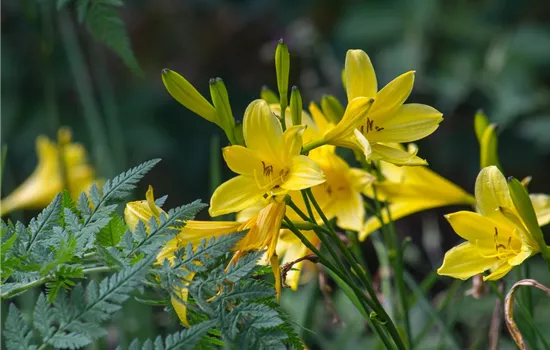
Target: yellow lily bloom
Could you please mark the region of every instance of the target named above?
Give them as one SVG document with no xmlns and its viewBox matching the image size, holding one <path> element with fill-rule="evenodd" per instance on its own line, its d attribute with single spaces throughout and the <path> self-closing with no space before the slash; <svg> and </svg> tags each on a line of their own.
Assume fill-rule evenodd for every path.
<svg viewBox="0 0 550 350">
<path fill-rule="evenodd" d="M 399 165 L 426 165 L 425 161 L 412 154 L 393 146 L 392 143 L 403 143 L 416 141 L 429 135 L 436 130 L 443 119 L 441 113 L 432 107 L 421 104 L 404 104 L 411 93 L 414 81 L 414 71 L 406 72 L 389 83 L 379 91 L 375 72 L 369 57 L 363 50 L 348 50 L 345 65 L 345 83 L 348 100 L 348 106 L 354 103 L 359 98 L 373 98 L 374 102 L 364 117 L 354 120 L 352 125 L 343 118 L 333 130 L 348 127 L 358 128 L 363 136 L 362 143 L 366 145 L 361 151 L 366 154 L 365 147 L 369 147 L 372 160 L 382 160 Z"/>
<path fill-rule="evenodd" d="M 464 204 L 475 205 L 475 198 L 453 183 L 437 174 L 425 166 L 404 166 L 400 167 L 386 162 L 380 162 L 380 167 L 385 180 L 379 183 L 375 184 L 379 200 L 388 200 L 391 216 L 394 221 L 411 214 L 422 211 L 443 206 Z M 381 227 L 380 221 L 377 217 L 373 216 L 366 221 L 362 230 L 358 236 L 361 241 L 367 238 L 369 234 Z M 385 223 L 389 222 L 386 208 L 381 211 Z M 371 189 L 366 193 L 369 197 L 375 198 Z"/>
<path fill-rule="evenodd" d="M 360 232 L 363 230 L 365 211 L 362 194 L 375 180 L 374 176 L 361 169 L 352 168 L 340 157 L 335 152 L 333 148 L 327 147 L 321 147 L 311 152 L 311 156 L 321 168 L 325 174 L 326 178 L 326 182 L 312 188 L 313 194 L 328 218 L 336 217 L 338 226 L 342 228 Z"/>
<path fill-rule="evenodd" d="M 71 133 L 69 129 L 63 128 L 58 131 L 59 144 L 44 136 L 39 136 L 36 140 L 36 148 L 38 159 L 38 164 L 33 173 L 17 188 L 8 196 L 1 200 L 0 204 L 2 216 L 19 209 L 41 209 L 47 206 L 59 192 L 61 192 L 66 184 L 72 198 L 76 200 L 81 193 L 87 191 L 96 180 L 93 167 L 89 164 L 86 151 L 83 145 L 71 142 Z M 61 159 L 64 163 L 62 168 L 60 163 Z M 63 154 L 59 155 L 62 149 Z"/>
<path fill-rule="evenodd" d="M 466 279 L 489 270 L 491 273 L 482 279 L 487 280 L 493 280 L 500 279 L 512 269 L 534 254 L 538 253 L 540 249 L 521 219 L 513 204 L 505 178 L 496 166 L 490 166 L 481 170 L 476 180 L 475 193 L 478 213 L 462 211 L 446 215 L 447 219 L 456 233 L 468 241 L 453 248 L 446 253 L 442 266 L 437 270 L 438 274 L 449 276 L 460 279 Z"/>
<path fill-rule="evenodd" d="M 314 186 L 324 182 L 325 178 L 320 168 L 312 159 L 300 154 L 302 146 L 302 134 L 306 126 L 291 126 L 283 133 L 281 125 L 278 119 L 271 111 L 267 103 L 263 100 L 255 100 L 246 109 L 243 122 L 243 134 L 247 147 L 236 145 L 223 148 L 223 156 L 230 169 L 240 175 L 229 180 L 218 187 L 212 196 L 209 210 L 210 216 L 217 216 L 233 212 L 237 212 L 253 205 L 266 196 L 273 196 Z"/>
<path fill-rule="evenodd" d="M 148 232 L 149 230 L 148 223 L 152 216 L 159 220 L 161 213 L 166 214 L 166 212 L 155 204 L 153 189 L 150 185 L 146 193 L 146 200 L 136 201 L 127 203 L 124 212 L 124 216 L 126 223 L 131 231 L 134 231 L 139 221 L 142 221 Z M 187 309 L 185 303 L 188 299 L 188 288 L 182 288 L 173 291 L 179 298 L 171 296 L 171 303 L 179 319 L 186 327 L 190 327 L 187 317 Z M 172 261 L 175 257 L 174 252 L 179 246 L 177 237 L 168 242 L 157 256 L 157 264 L 161 264 L 166 259 Z M 195 274 L 189 273 L 189 279 L 193 278 Z M 179 300 L 181 299 L 184 303 Z"/>
</svg>

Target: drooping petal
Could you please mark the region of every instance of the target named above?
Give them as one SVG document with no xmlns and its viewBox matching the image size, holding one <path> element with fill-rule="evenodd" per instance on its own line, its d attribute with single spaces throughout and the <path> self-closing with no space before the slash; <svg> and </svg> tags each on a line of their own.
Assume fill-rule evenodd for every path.
<svg viewBox="0 0 550 350">
<path fill-rule="evenodd" d="M 209 211 L 209 212 L 212 217 L 240 211 L 254 204 L 262 198 L 266 190 L 259 187 L 254 178 L 242 175 L 240 175 L 225 182 L 216 189 L 212 196 Z"/>
<path fill-rule="evenodd" d="M 550 223 L 550 196 L 546 194 L 530 194 L 531 201 L 533 205 L 537 218 L 538 223 L 541 227 L 549 223 Z"/>
<path fill-rule="evenodd" d="M 427 165 L 426 160 L 417 157 L 415 153 L 412 154 L 403 150 L 379 143 L 371 144 L 372 153 L 370 157 L 374 160 L 383 160 L 390 163 L 397 165 L 405 165 L 412 166 L 423 165 Z"/>
<path fill-rule="evenodd" d="M 441 113 L 432 107 L 421 104 L 405 104 L 397 109 L 396 115 L 377 125 L 379 128 L 370 131 L 367 136 L 370 142 L 399 142 L 399 143 L 416 141 L 425 137 L 433 133 L 438 128 L 439 124 L 443 119 Z"/>
<path fill-rule="evenodd" d="M 288 177 L 281 187 L 287 190 L 299 190 L 311 187 L 322 183 L 326 181 L 325 176 L 319 166 L 311 159 L 303 155 L 299 155 L 292 158 L 292 165 Z"/>
<path fill-rule="evenodd" d="M 389 205 L 391 216 L 394 221 L 414 213 L 446 205 L 445 203 L 440 200 L 432 200 L 420 198 L 403 201 L 398 201 Z M 362 241 L 366 239 L 370 234 L 381 227 L 381 224 L 377 217 L 371 216 L 365 223 L 362 230 L 359 234 L 359 239 Z M 382 208 L 382 216 L 385 223 L 389 223 L 387 212 L 388 211 Z"/>
<path fill-rule="evenodd" d="M 187 308 L 185 303 L 188 299 L 188 288 L 183 288 L 178 291 L 174 291 L 174 293 L 177 293 L 177 297 L 175 296 L 171 296 L 171 303 L 178 317 L 182 323 L 185 327 L 191 327 L 187 319 Z"/>
<path fill-rule="evenodd" d="M 453 248 L 446 253 L 444 259 L 442 266 L 437 271 L 438 274 L 464 280 L 481 273 L 487 270 L 499 261 L 498 257 L 486 258 L 479 254 L 479 250 L 475 245 L 468 242 L 465 242 Z"/>
<path fill-rule="evenodd" d="M 346 138 L 354 134 L 354 130 L 360 126 L 366 123 L 366 119 L 372 104 L 373 104 L 373 100 L 366 97 L 357 97 L 348 103 L 343 117 L 337 125 L 326 133 L 324 137 L 327 142 Z"/>
<path fill-rule="evenodd" d="M 413 88 L 415 71 L 409 71 L 399 76 L 389 83 L 375 96 L 375 100 L 369 112 L 368 117 L 374 124 L 376 126 L 381 126 L 390 120 L 409 96 Z"/>
<path fill-rule="evenodd" d="M 352 101 L 355 97 L 374 97 L 378 91 L 376 75 L 372 64 L 368 55 L 363 50 L 348 50 L 346 55 L 345 66 L 345 72 L 346 90 L 348 98 L 348 101 Z"/>
<path fill-rule="evenodd" d="M 514 208 L 513 202 L 512 202 L 506 180 L 504 176 L 496 166 L 490 166 L 481 170 L 476 180 L 475 189 L 475 196 L 477 203 L 477 209 L 480 214 L 488 217 L 492 217 L 498 220 L 504 219 L 499 211 L 499 207 Z"/>
<path fill-rule="evenodd" d="M 257 152 L 269 160 L 273 163 L 278 162 L 280 151 L 283 145 L 283 134 L 281 125 L 277 117 L 271 111 L 268 104 L 264 100 L 258 99 L 250 103 L 244 113 L 243 126 L 243 132 L 245 141 L 247 147 Z"/>
<path fill-rule="evenodd" d="M 208 239 L 219 236 L 236 232 L 240 230 L 241 223 L 233 221 L 195 221 L 191 220 L 186 222 L 186 224 L 180 231 L 176 237 L 179 247 L 184 247 L 190 243 L 194 245 L 199 243 L 204 239 Z"/>
<path fill-rule="evenodd" d="M 330 145 L 342 147 L 357 151 L 365 156 L 366 160 L 370 161 L 372 150 L 369 142 L 359 130 L 355 129 L 353 135 L 347 138 L 335 139 L 330 141 Z M 328 147 L 327 145 L 322 147 Z"/>
<path fill-rule="evenodd" d="M 224 159 L 229 168 L 234 172 L 238 174 L 252 176 L 256 173 L 257 174 L 261 174 L 262 170 L 262 160 L 258 157 L 258 153 L 252 149 L 237 145 L 225 147 L 222 150 Z"/>
</svg>

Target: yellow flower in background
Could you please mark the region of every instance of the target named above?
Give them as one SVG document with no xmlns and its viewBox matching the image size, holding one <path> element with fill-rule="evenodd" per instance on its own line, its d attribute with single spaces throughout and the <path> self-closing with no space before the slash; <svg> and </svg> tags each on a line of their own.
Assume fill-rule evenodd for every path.
<svg viewBox="0 0 550 350">
<path fill-rule="evenodd" d="M 328 218 L 336 217 L 338 226 L 342 228 L 357 231 L 362 231 L 364 222 L 365 212 L 364 204 L 362 194 L 375 180 L 374 176 L 361 169 L 352 168 L 340 157 L 335 152 L 333 148 L 326 147 L 322 147 L 312 151 L 310 155 L 321 168 L 326 176 L 326 182 L 312 188 L 312 192 L 319 203 L 323 211 Z"/>
<path fill-rule="evenodd" d="M 415 71 L 406 72 L 389 83 L 379 91 L 376 75 L 369 57 L 363 50 L 348 50 L 345 65 L 345 84 L 349 105 L 359 98 L 373 98 L 374 101 L 367 114 L 360 124 L 355 125 L 361 132 L 371 149 L 373 160 L 382 160 L 399 165 L 426 165 L 425 161 L 412 154 L 393 146 L 392 143 L 401 143 L 412 142 L 423 138 L 431 134 L 436 130 L 443 119 L 441 113 L 432 107 L 421 104 L 404 104 L 412 91 Z"/>
<path fill-rule="evenodd" d="M 281 263 L 284 264 L 291 262 L 308 255 L 313 254 L 290 230 L 284 229 L 281 231 L 279 240 L 277 246 L 277 255 L 282 257 Z M 292 290 L 297 290 L 304 267 L 308 265 L 311 267 L 315 266 L 310 262 L 304 260 L 293 265 L 291 270 L 286 274 L 286 284 L 291 287 Z M 309 230 L 300 232 L 314 245 L 318 247 L 320 244 L 320 240 L 313 231 Z"/>
<path fill-rule="evenodd" d="M 475 198 L 453 183 L 437 174 L 425 166 L 404 166 L 400 167 L 386 162 L 379 162 L 380 169 L 385 179 L 379 183 L 375 184 L 377 192 L 378 200 L 388 201 L 392 220 L 397 220 L 411 214 L 425 210 L 444 206 L 464 204 L 475 205 Z M 358 236 L 360 240 L 366 239 L 369 234 L 381 227 L 380 219 L 372 215 L 365 223 L 363 229 Z M 387 211 L 384 207 L 381 212 L 385 223 L 389 223 Z M 367 193 L 369 197 L 374 198 L 373 192 L 369 189 Z"/>
<path fill-rule="evenodd" d="M 124 212 L 124 219 L 130 230 L 134 231 L 138 222 L 142 221 L 149 233 L 148 221 L 154 216 L 159 221 L 161 213 L 166 214 L 166 212 L 156 205 L 154 197 L 153 189 L 150 185 L 146 193 L 146 200 L 136 201 L 127 203 Z M 187 309 L 185 303 L 188 298 L 188 288 L 175 288 L 174 292 L 179 298 L 171 295 L 171 303 L 179 319 L 186 327 L 190 327 L 187 317 Z M 178 240 L 175 238 L 168 242 L 157 256 L 157 264 L 161 263 L 166 259 L 172 261 L 174 258 L 174 252 L 178 247 Z M 189 273 L 189 279 L 193 278 L 195 274 Z M 179 299 L 183 301 L 182 303 Z"/>
<path fill-rule="evenodd" d="M 539 226 L 547 225 L 550 221 L 550 196 L 546 194 L 530 194 L 530 198 L 534 208 L 537 218 Z"/>
<path fill-rule="evenodd" d="M 255 204 L 266 196 L 277 196 L 293 190 L 298 190 L 311 187 L 324 182 L 325 178 L 319 166 L 312 160 L 306 156 L 300 154 L 302 146 L 302 134 L 306 126 L 291 126 L 283 133 L 281 125 L 278 119 L 271 111 L 268 104 L 263 100 L 255 100 L 246 109 L 243 122 L 243 131 L 246 147 L 236 145 L 223 148 L 224 159 L 231 170 L 240 175 L 229 180 L 218 187 L 212 196 L 209 210 L 210 216 L 217 216 L 233 212 L 237 212 Z"/>
<path fill-rule="evenodd" d="M 63 190 L 66 184 L 72 199 L 77 199 L 81 192 L 87 192 L 93 183 L 97 181 L 93 167 L 89 164 L 86 151 L 83 145 L 71 142 L 71 133 L 69 129 L 63 128 L 58 131 L 59 144 L 44 136 L 39 136 L 36 140 L 36 148 L 38 159 L 38 164 L 33 173 L 17 188 L 8 196 L 0 201 L 2 216 L 19 209 L 41 209 L 47 206 L 59 192 Z M 59 154 L 62 149 L 63 155 Z"/>
<path fill-rule="evenodd" d="M 442 266 L 437 270 L 438 274 L 449 276 L 460 279 L 466 279 L 488 270 L 491 272 L 488 276 L 484 276 L 484 280 L 494 280 L 502 278 L 513 268 L 540 251 L 540 247 L 525 226 L 514 206 L 506 180 L 496 166 L 490 166 L 481 170 L 476 180 L 475 191 L 478 213 L 462 211 L 446 215 L 447 219 L 456 233 L 467 241 L 453 248 L 446 253 Z"/>
</svg>

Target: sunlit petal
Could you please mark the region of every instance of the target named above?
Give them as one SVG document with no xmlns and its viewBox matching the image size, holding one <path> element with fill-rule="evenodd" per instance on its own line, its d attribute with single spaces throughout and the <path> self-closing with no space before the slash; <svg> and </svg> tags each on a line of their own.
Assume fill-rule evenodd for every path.
<svg viewBox="0 0 550 350">
<path fill-rule="evenodd" d="M 366 123 L 367 116 L 372 104 L 372 99 L 365 97 L 358 97 L 349 102 L 342 118 L 339 123 L 325 134 L 325 139 L 327 142 L 332 140 L 345 138 L 353 135 L 355 129 Z"/>
<path fill-rule="evenodd" d="M 444 259 L 442 266 L 437 271 L 438 274 L 464 280 L 488 270 L 492 266 L 500 260 L 496 257 L 492 258 L 486 258 L 480 255 L 478 248 L 474 245 L 468 242 L 465 242 L 453 248 L 446 253 Z"/>
<path fill-rule="evenodd" d="M 281 187 L 287 190 L 299 190 L 311 187 L 319 184 L 325 182 L 325 177 L 320 167 L 311 159 L 306 156 L 300 155 L 292 158 L 292 166 L 288 177 Z"/>
<path fill-rule="evenodd" d="M 498 222 L 474 212 L 466 211 L 460 211 L 445 216 L 456 233 L 463 238 L 471 242 L 477 242 L 484 245 L 484 247 L 488 244 L 489 248 L 494 248 L 495 242 L 507 246 L 509 237 L 513 237 L 512 243 L 519 243 L 519 237 L 513 233 L 513 227 L 511 227 L 505 222 L 498 221 Z"/>
<path fill-rule="evenodd" d="M 493 217 L 499 220 L 503 219 L 498 207 L 514 208 L 510 195 L 506 180 L 504 176 L 496 166 L 490 166 L 481 170 L 476 180 L 475 189 L 475 195 L 477 202 L 477 209 L 480 214 L 489 217 Z"/>
<path fill-rule="evenodd" d="M 254 204 L 261 199 L 266 190 L 261 188 L 260 188 L 252 176 L 250 177 L 241 175 L 228 180 L 217 188 L 212 196 L 209 210 L 210 216 L 217 216 L 233 212 L 238 212 Z"/>
<path fill-rule="evenodd" d="M 530 194 L 531 201 L 533 205 L 537 218 L 539 226 L 543 226 L 550 223 L 550 196 L 545 194 Z"/>
<path fill-rule="evenodd" d="M 355 97 L 374 97 L 378 91 L 376 75 L 369 57 L 363 50 L 348 50 L 345 62 L 345 72 L 346 90 L 348 98 L 348 101 L 352 101 Z"/>
<path fill-rule="evenodd" d="M 427 165 L 427 162 L 425 160 L 418 157 L 414 154 L 409 153 L 403 150 L 378 143 L 374 143 L 376 144 L 371 144 L 372 153 L 371 158 L 374 160 L 382 160 L 398 165 L 406 165 L 410 166 L 423 165 Z"/>
<path fill-rule="evenodd" d="M 268 104 L 263 100 L 259 99 L 250 103 L 244 113 L 243 130 L 246 146 L 252 150 L 257 151 L 268 158 L 271 162 L 276 162 L 283 145 L 283 134 L 281 125 L 279 120 L 271 111 Z"/>
<path fill-rule="evenodd" d="M 421 104 L 406 104 L 401 106 L 393 117 L 387 119 L 386 122 L 378 124 L 379 130 L 371 130 L 368 134 L 368 139 L 372 142 L 412 142 L 423 138 L 433 133 L 438 128 L 439 124 L 443 119 L 441 113 L 432 107 Z"/>
<path fill-rule="evenodd" d="M 238 174 L 245 175 L 254 176 L 254 173 L 261 173 L 262 169 L 262 162 L 257 153 L 251 149 L 238 145 L 231 146 L 225 147 L 222 150 L 224 159 L 230 169 L 234 172 Z"/>
<path fill-rule="evenodd" d="M 399 108 L 406 100 L 409 96 L 413 88 L 415 71 L 409 71 L 399 76 L 389 83 L 375 96 L 375 100 L 367 117 L 376 125 L 380 126 L 388 121 L 392 118 Z"/>
</svg>

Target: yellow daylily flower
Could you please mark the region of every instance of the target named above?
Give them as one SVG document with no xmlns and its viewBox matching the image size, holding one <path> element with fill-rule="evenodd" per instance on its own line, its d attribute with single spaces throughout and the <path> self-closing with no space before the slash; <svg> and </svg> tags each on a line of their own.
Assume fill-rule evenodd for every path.
<svg viewBox="0 0 550 350">
<path fill-rule="evenodd" d="M 466 279 L 489 270 L 490 274 L 482 278 L 486 280 L 493 280 L 500 279 L 510 271 L 513 267 L 518 265 L 531 256 L 539 252 L 540 248 L 522 221 L 513 204 L 505 178 L 496 166 L 490 166 L 482 169 L 476 180 L 475 191 L 478 213 L 462 211 L 446 215 L 447 219 L 456 233 L 468 241 L 453 248 L 446 253 L 442 266 L 437 270 L 438 274 L 449 276 L 460 279 Z"/>
<path fill-rule="evenodd" d="M 333 148 L 322 147 L 313 151 L 310 156 L 314 159 L 324 172 L 327 180 L 322 184 L 312 188 L 313 194 L 328 218 L 336 217 L 338 226 L 342 228 L 357 231 L 362 231 L 364 222 L 365 212 L 363 200 L 361 193 L 365 191 L 375 180 L 374 176 L 361 169 L 352 168 L 340 157 L 335 152 Z"/>
<path fill-rule="evenodd" d="M 475 198 L 456 185 L 424 166 L 411 167 L 407 166 L 398 166 L 380 161 L 381 171 L 385 179 L 379 183 L 375 184 L 379 200 L 388 200 L 391 216 L 394 221 L 414 213 L 443 206 L 464 204 L 475 205 Z M 361 241 L 367 238 L 369 234 L 381 227 L 380 219 L 373 216 L 366 221 L 362 230 L 358 236 Z M 385 223 L 389 222 L 386 208 L 381 211 Z M 373 192 L 369 189 L 365 194 L 374 199 Z"/>
<path fill-rule="evenodd" d="M 166 214 L 166 212 L 155 204 L 153 189 L 150 185 L 146 193 L 146 200 L 136 201 L 127 203 L 124 212 L 124 216 L 126 223 L 131 231 L 135 230 L 137 224 L 141 221 L 145 226 L 148 233 L 149 231 L 148 222 L 153 216 L 159 221 L 161 213 Z M 187 317 L 187 308 L 185 304 L 188 299 L 188 288 L 175 288 L 174 292 L 178 297 L 171 295 L 171 303 L 179 319 L 186 327 L 190 327 Z M 174 253 L 180 245 L 177 237 L 167 242 L 162 250 L 158 253 L 156 263 L 160 264 L 167 258 L 171 263 L 175 257 Z M 189 273 L 190 280 L 194 277 L 194 273 Z"/>
<path fill-rule="evenodd" d="M 443 119 L 441 113 L 432 107 L 421 104 L 404 104 L 411 93 L 414 81 L 414 71 L 406 72 L 389 83 L 379 91 L 375 72 L 369 57 L 363 50 L 348 50 L 345 65 L 345 83 L 348 100 L 348 106 L 354 103 L 359 98 L 371 98 L 375 100 L 365 116 L 354 121 L 353 125 L 342 119 L 334 129 L 349 127 L 358 128 L 364 138 L 362 142 L 367 144 L 372 154 L 370 158 L 374 160 L 384 160 L 397 165 L 426 165 L 425 161 L 412 154 L 393 146 L 392 143 L 403 143 L 416 141 L 429 135 L 436 130 Z"/>
<path fill-rule="evenodd" d="M 93 167 L 88 162 L 86 149 L 80 144 L 71 142 L 71 133 L 69 129 L 63 128 L 58 131 L 58 144 L 44 136 L 38 136 L 36 140 L 36 148 L 38 159 L 38 164 L 33 173 L 17 188 L 9 195 L 0 202 L 2 216 L 19 209 L 41 209 L 47 206 L 54 198 L 67 185 L 71 197 L 76 200 L 81 193 L 89 190 L 93 183 L 97 181 Z M 63 154 L 59 155 L 62 149 Z M 63 165 L 59 162 L 63 160 Z"/>
<path fill-rule="evenodd" d="M 273 196 L 314 186 L 324 182 L 325 178 L 320 168 L 312 159 L 300 154 L 302 146 L 302 134 L 306 126 L 291 126 L 283 133 L 281 125 L 278 119 L 271 111 L 267 103 L 263 100 L 255 100 L 246 109 L 243 122 L 243 131 L 246 147 L 237 145 L 225 147 L 223 151 L 224 159 L 231 170 L 240 175 L 229 180 L 218 187 L 212 196 L 209 212 L 212 217 L 239 211 L 253 205 L 266 196 Z"/>
</svg>

